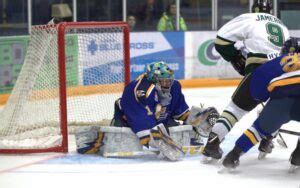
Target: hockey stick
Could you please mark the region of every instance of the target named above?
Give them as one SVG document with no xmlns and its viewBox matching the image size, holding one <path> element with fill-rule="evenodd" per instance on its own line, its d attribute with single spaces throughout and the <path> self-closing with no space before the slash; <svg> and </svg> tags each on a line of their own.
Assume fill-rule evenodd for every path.
<svg viewBox="0 0 300 188">
<path fill-rule="evenodd" d="M 181 146 L 176 142 L 172 139 L 171 140 L 170 136 L 165 133 L 165 131 L 163 131 L 161 127 L 157 126 L 159 127 L 157 127 L 159 132 L 162 136 L 161 139 L 168 143 L 171 147 L 180 152 L 184 154 L 184 151 L 182 150 L 182 146 Z"/>
<path fill-rule="evenodd" d="M 288 148 L 288 147 L 283 137 L 280 132 L 280 129 L 278 133 L 279 139 L 277 139 L 277 142 L 281 145 L 286 148 Z"/>
<path fill-rule="evenodd" d="M 104 158 L 105 157 L 114 157 L 119 158 L 134 157 L 145 156 L 156 155 L 159 153 L 156 151 L 134 151 L 130 152 L 105 152 L 102 154 Z M 182 149 L 184 151 L 185 155 L 197 155 L 202 154 L 204 147 L 205 146 L 183 146 Z"/>
<path fill-rule="evenodd" d="M 293 135 L 298 136 L 300 136 L 300 132 L 297 132 L 284 129 L 279 129 L 279 133 L 280 132 Z"/>
<path fill-rule="evenodd" d="M 277 139 L 278 144 L 279 143 L 281 146 L 283 146 L 283 147 L 288 148 L 287 144 L 286 143 L 281 134 L 280 134 L 280 132 L 278 132 L 278 135 L 279 135 L 280 139 Z M 279 130 L 280 131 L 280 130 Z"/>
<path fill-rule="evenodd" d="M 154 151 L 133 151 L 129 152 L 105 152 L 101 155 L 103 155 L 103 157 L 115 157 L 119 158 L 134 157 L 144 156 L 157 155 L 158 153 Z"/>
</svg>

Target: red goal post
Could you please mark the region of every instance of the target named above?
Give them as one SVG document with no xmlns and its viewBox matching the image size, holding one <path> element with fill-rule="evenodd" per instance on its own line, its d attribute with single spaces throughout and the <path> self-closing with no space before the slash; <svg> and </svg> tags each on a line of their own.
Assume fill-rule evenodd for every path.
<svg viewBox="0 0 300 188">
<path fill-rule="evenodd" d="M 129 28 L 125 22 L 65 22 L 55 25 L 49 25 L 33 26 L 29 44 L 24 63 L 16 84 L 9 99 L 0 114 L 0 153 L 26 153 L 49 152 L 68 152 L 68 126 L 72 125 L 89 124 L 96 124 L 106 119 L 111 119 L 113 114 L 114 102 L 120 96 L 124 86 L 130 82 Z"/>
</svg>

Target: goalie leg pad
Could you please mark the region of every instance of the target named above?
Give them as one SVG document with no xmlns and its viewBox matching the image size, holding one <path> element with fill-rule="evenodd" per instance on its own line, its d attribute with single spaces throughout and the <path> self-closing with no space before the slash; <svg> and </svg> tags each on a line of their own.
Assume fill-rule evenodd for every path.
<svg viewBox="0 0 300 188">
<path fill-rule="evenodd" d="M 76 142 L 77 152 L 81 154 L 94 154 L 98 153 L 100 148 L 102 145 L 103 138 L 105 133 L 99 132 L 97 127 L 85 127 L 84 129 L 80 130 L 75 133 L 75 138 Z"/>
<path fill-rule="evenodd" d="M 182 146 L 186 146 L 189 147 L 191 143 L 191 138 L 193 134 L 193 127 L 190 125 L 181 125 L 179 126 L 169 127 L 170 136 L 174 141 Z"/>
<path fill-rule="evenodd" d="M 101 148 L 100 154 L 104 155 L 106 153 L 127 152 L 133 152 L 142 151 L 142 146 L 139 139 L 136 134 L 134 134 L 130 128 L 126 127 L 120 127 L 104 126 L 99 129 L 106 134 L 105 135 L 103 142 L 104 144 Z"/>
<path fill-rule="evenodd" d="M 132 132 L 131 128 L 123 127 L 101 126 L 99 130 L 105 134 L 103 141 L 103 145 L 100 149 L 100 154 L 107 157 L 123 157 L 134 156 L 142 154 L 148 155 L 149 151 L 157 151 L 157 147 L 155 147 L 148 142 L 151 147 L 148 148 L 141 145 L 141 138 L 147 138 L 146 133 L 141 135 L 137 135 Z M 192 126 L 188 125 L 184 125 L 180 126 L 175 126 L 169 128 L 171 140 L 184 146 L 186 150 L 189 150 L 190 144 L 190 139 L 192 130 Z M 164 130 L 164 134 L 169 135 L 167 131 L 168 130 Z M 150 137 L 150 129 L 148 136 Z M 194 149 L 196 148 L 191 148 Z"/>
</svg>

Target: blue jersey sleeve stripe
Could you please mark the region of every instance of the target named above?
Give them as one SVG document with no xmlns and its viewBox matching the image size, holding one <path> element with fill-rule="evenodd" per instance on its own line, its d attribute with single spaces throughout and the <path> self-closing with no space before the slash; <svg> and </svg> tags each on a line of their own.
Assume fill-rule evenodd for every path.
<svg viewBox="0 0 300 188">
<path fill-rule="evenodd" d="M 148 98 L 155 87 L 155 85 L 151 84 L 151 85 L 148 89 L 146 93 L 146 98 Z"/>
<path fill-rule="evenodd" d="M 136 101 L 138 101 L 139 102 L 137 94 L 137 89 L 140 84 L 142 80 L 143 79 L 139 79 L 138 82 L 134 88 L 134 94 Z"/>
<path fill-rule="evenodd" d="M 277 87 L 291 85 L 291 84 L 295 84 L 300 83 L 300 76 L 296 77 L 290 78 L 274 81 L 276 82 L 272 82 L 268 87 L 268 91 L 271 92 Z"/>
</svg>

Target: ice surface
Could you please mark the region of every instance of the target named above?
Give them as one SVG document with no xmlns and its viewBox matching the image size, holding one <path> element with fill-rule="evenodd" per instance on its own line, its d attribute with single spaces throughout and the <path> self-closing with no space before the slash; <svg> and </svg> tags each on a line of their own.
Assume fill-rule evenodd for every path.
<svg viewBox="0 0 300 188">
<path fill-rule="evenodd" d="M 68 187 L 72 188 L 77 187 L 122 187 L 126 188 L 143 187 L 166 187 L 170 188 L 177 187 L 186 188 L 190 187 L 207 188 L 222 188 L 226 187 L 231 188 L 280 188 L 300 188 L 300 172 L 293 174 L 288 174 L 289 164 L 288 159 L 296 144 L 297 136 L 282 134 L 289 147 L 287 149 L 280 147 L 276 142 L 274 151 L 263 160 L 257 160 L 258 152 L 256 146 L 245 155 L 241 157 L 240 165 L 236 171 L 229 173 L 218 174 L 221 164 L 204 164 L 200 163 L 201 156 L 188 156 L 181 161 L 177 162 L 170 162 L 157 159 L 155 156 L 131 159 L 104 158 L 99 156 L 91 155 L 82 155 L 76 154 L 74 144 L 74 138 L 70 135 L 70 152 L 66 154 L 55 153 L 39 154 L 13 155 L 0 155 L 0 188 L 13 188 L 17 187 L 24 188 L 51 188 Z M 214 106 L 221 112 L 229 101 L 234 88 L 230 88 L 186 89 L 184 91 L 188 105 L 198 105 L 203 102 L 207 108 L 209 106 Z M 225 153 L 231 150 L 237 137 L 241 135 L 244 130 L 249 127 L 256 117 L 257 111 L 256 109 L 238 123 L 222 144 L 222 147 Z M 300 131 L 300 123 L 292 122 L 284 126 L 285 128 Z"/>
</svg>

